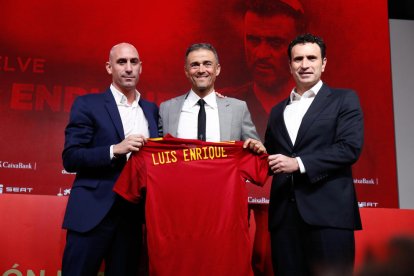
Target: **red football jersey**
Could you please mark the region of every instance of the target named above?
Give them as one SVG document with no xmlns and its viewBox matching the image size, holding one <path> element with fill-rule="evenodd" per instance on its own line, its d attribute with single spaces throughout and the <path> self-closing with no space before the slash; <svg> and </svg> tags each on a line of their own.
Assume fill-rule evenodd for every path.
<svg viewBox="0 0 414 276">
<path fill-rule="evenodd" d="M 142 189 L 146 189 L 146 220 L 149 258 L 151 275 L 209 276 L 214 275 L 252 275 L 251 264 L 251 251 L 248 227 L 247 191 L 245 181 L 263 185 L 268 177 L 267 155 L 258 155 L 242 147 L 243 142 L 224 142 L 214 143 L 167 137 L 169 138 L 150 139 L 138 153 L 131 156 L 116 184 L 114 190 L 129 201 L 138 202 L 142 193 Z"/>
</svg>

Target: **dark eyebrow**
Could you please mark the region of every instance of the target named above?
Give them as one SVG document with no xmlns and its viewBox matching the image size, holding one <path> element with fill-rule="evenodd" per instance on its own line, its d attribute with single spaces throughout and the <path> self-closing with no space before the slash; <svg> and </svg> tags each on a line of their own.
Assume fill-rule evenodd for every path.
<svg viewBox="0 0 414 276">
<path fill-rule="evenodd" d="M 120 58 L 115 61 L 118 63 L 124 63 L 128 60 L 125 58 Z"/>
<path fill-rule="evenodd" d="M 302 56 L 297 56 L 292 59 L 295 61 L 303 60 L 304 57 Z"/>
<path fill-rule="evenodd" d="M 115 62 L 120 63 L 124 63 L 128 61 L 128 58 L 120 58 Z M 133 63 L 138 63 L 140 61 L 139 58 L 132 58 L 129 60 Z"/>
</svg>

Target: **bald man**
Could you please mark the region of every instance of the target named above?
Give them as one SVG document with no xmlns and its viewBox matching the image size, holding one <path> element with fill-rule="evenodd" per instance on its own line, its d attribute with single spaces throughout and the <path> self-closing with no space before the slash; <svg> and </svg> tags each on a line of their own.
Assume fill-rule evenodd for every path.
<svg viewBox="0 0 414 276">
<path fill-rule="evenodd" d="M 105 262 L 105 275 L 137 275 L 139 270 L 138 260 L 142 249 L 142 241 L 143 205 L 130 204 L 115 194 L 112 189 L 131 152 L 138 151 L 145 144 L 147 137 L 157 137 L 158 108 L 155 104 L 144 100 L 136 88 L 142 69 L 142 64 L 137 50 L 132 44 L 120 43 L 111 48 L 106 67 L 108 74 L 112 76 L 112 85 L 103 93 L 80 96 L 73 103 L 68 124 L 65 131 L 65 143 L 62 155 L 65 170 L 76 174 L 64 217 L 63 228 L 67 229 L 67 236 L 62 265 L 62 275 L 72 276 L 79 275 L 97 275 L 103 259 Z"/>
</svg>

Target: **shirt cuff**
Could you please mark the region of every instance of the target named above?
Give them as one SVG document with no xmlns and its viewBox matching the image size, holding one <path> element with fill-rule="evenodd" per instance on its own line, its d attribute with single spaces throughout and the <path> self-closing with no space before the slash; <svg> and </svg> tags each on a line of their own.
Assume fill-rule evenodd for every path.
<svg viewBox="0 0 414 276">
<path fill-rule="evenodd" d="M 304 174 L 305 172 L 306 174 L 306 170 L 304 166 L 303 162 L 302 162 L 300 157 L 295 157 L 298 163 L 300 171 L 300 173 Z"/>
<path fill-rule="evenodd" d="M 114 145 L 111 145 L 110 148 L 110 158 L 111 160 L 115 158 L 113 151 L 113 149 Z"/>
</svg>

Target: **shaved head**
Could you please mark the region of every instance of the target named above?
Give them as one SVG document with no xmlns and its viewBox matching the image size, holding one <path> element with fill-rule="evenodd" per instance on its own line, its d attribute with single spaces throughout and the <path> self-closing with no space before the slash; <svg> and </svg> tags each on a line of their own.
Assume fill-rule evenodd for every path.
<svg viewBox="0 0 414 276">
<path fill-rule="evenodd" d="M 138 52 L 136 48 L 131 44 L 126 42 L 122 42 L 117 44 L 112 47 L 109 53 L 109 60 L 111 60 L 114 56 L 114 52 L 115 54 L 116 50 L 122 47 L 129 47 L 134 49 L 137 53 L 138 55 Z"/>
</svg>

